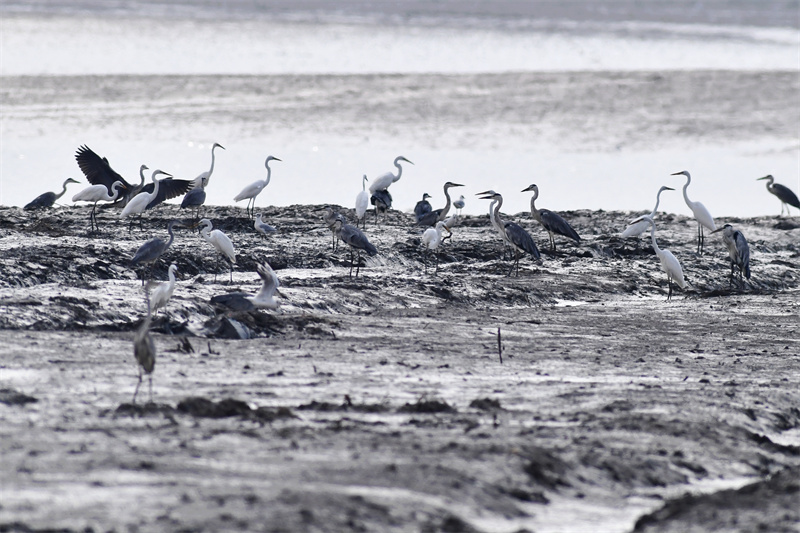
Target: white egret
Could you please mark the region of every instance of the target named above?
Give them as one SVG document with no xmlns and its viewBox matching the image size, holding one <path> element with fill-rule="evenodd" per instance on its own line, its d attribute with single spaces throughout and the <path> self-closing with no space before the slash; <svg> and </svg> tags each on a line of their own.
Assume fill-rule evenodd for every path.
<svg viewBox="0 0 800 533">
<path fill-rule="evenodd" d="M 236 256 L 234 248 L 230 238 L 221 231 L 217 229 L 213 229 L 213 224 L 209 219 L 203 218 L 199 224 L 203 225 L 200 231 L 202 237 L 216 249 L 216 263 L 214 280 L 216 281 L 219 257 L 221 255 L 229 263 L 230 269 L 230 281 L 232 284 L 232 277 L 233 265 L 236 264 Z"/>
<path fill-rule="evenodd" d="M 634 224 L 632 223 L 627 226 L 620 236 L 624 238 L 640 237 L 645 231 L 649 229 L 649 223 L 645 220 L 641 220 Z M 649 216 L 654 219 L 660 202 L 660 194 L 666 190 L 674 190 L 672 187 L 662 186 L 657 193 L 657 197 L 655 206 Z M 637 242 L 637 248 L 638 246 L 638 240 Z"/>
<path fill-rule="evenodd" d="M 270 161 L 281 161 L 283 160 L 270 155 L 265 159 L 265 165 L 267 172 L 267 177 L 263 180 L 258 180 L 245 187 L 241 192 L 234 197 L 234 201 L 238 202 L 247 198 L 248 202 L 246 209 L 249 218 L 252 214 L 251 203 L 253 208 L 254 208 L 255 199 L 269 183 L 271 178 L 271 174 Z"/>
<path fill-rule="evenodd" d="M 691 181 L 691 174 L 687 171 L 679 171 L 671 175 L 683 175 L 688 179 L 683 187 L 683 194 L 685 202 L 692 211 L 694 216 L 698 223 L 698 245 L 697 249 L 698 253 L 702 253 L 704 246 L 704 227 L 713 232 L 717 228 L 712 216 L 706 207 L 701 202 L 694 202 L 689 199 L 687 193 L 687 189 Z"/>
<path fill-rule="evenodd" d="M 726 224 L 711 233 L 723 232 L 723 241 L 728 249 L 731 266 L 730 282 L 733 282 L 735 267 L 738 267 L 740 280 L 743 277 L 750 279 L 750 253 L 749 246 L 742 232 L 738 230 L 734 230 L 731 224 Z"/>
<path fill-rule="evenodd" d="M 211 298 L 211 303 L 216 306 L 223 307 L 235 312 L 241 312 L 252 311 L 256 309 L 277 309 L 280 303 L 274 298 L 280 284 L 277 275 L 268 263 L 264 262 L 263 264 L 257 264 L 257 271 L 262 281 L 261 287 L 258 293 L 254 296 L 241 292 L 228 293 L 228 294 L 215 296 Z"/>
<path fill-rule="evenodd" d="M 516 269 L 517 275 L 519 274 L 519 261 L 522 253 L 528 253 L 538 261 L 541 257 L 538 249 L 530 234 L 517 224 L 512 222 L 504 222 L 501 218 L 499 214 L 503 201 L 502 195 L 493 191 L 485 191 L 480 199 L 488 199 L 492 200 L 489 210 L 491 214 L 493 206 L 493 216 L 498 226 L 502 228 L 501 238 L 513 248 L 515 256 L 509 275 Z M 490 220 L 492 216 L 490 213 Z"/>
<path fill-rule="evenodd" d="M 156 180 L 159 173 L 170 177 L 171 175 L 159 169 L 153 172 L 151 177 L 153 185 L 152 193 L 143 190 L 129 201 L 120 214 L 120 218 L 125 218 L 132 215 L 138 214 L 140 217 L 140 226 L 141 224 L 141 215 L 147 208 L 149 203 L 157 198 L 157 197 L 162 180 Z"/>
<path fill-rule="evenodd" d="M 193 180 L 192 179 L 193 188 L 200 187 L 204 188 L 207 187 L 211 176 L 214 170 L 215 160 L 215 149 L 218 147 L 224 150 L 225 148 L 220 144 L 215 142 L 212 146 L 211 153 L 211 164 L 209 170 L 205 171 L 200 174 Z"/>
<path fill-rule="evenodd" d="M 47 192 L 40 195 L 23 207 L 24 210 L 32 210 L 52 207 L 54 205 L 55 201 L 62 197 L 66 192 L 67 185 L 70 183 L 79 183 L 76 179 L 68 178 L 63 183 L 61 192 L 57 194 L 54 192 Z"/>
<path fill-rule="evenodd" d="M 656 226 L 654 220 L 650 217 L 646 215 L 634 220 L 634 223 L 644 219 L 650 226 L 651 239 L 653 248 L 661 263 L 663 269 L 667 275 L 669 289 L 667 301 L 671 299 L 672 289 L 672 283 L 674 280 L 676 284 L 683 289 L 686 285 L 684 278 L 682 267 L 676 257 L 668 250 L 659 248 L 656 240 L 655 233 Z"/>
<path fill-rule="evenodd" d="M 758 180 L 767 180 L 766 186 L 768 191 L 777 197 L 781 202 L 781 215 L 783 215 L 784 207 L 788 216 L 790 214 L 789 205 L 793 206 L 800 209 L 800 201 L 792 190 L 782 184 L 774 183 L 774 178 L 771 174 L 757 179 Z"/>
<path fill-rule="evenodd" d="M 71 198 L 73 202 L 81 201 L 92 202 L 93 206 L 90 215 L 90 231 L 94 231 L 95 227 L 99 230 L 96 219 L 96 206 L 99 201 L 114 202 L 119 197 L 120 189 L 125 186 L 121 181 L 117 181 L 112 186 L 113 194 L 109 194 L 108 190 L 105 185 L 101 184 L 89 186 L 76 194 Z"/>
<path fill-rule="evenodd" d="M 554 234 L 559 234 L 574 240 L 576 243 L 580 243 L 580 237 L 574 229 L 558 214 L 547 209 L 536 209 L 535 202 L 539 195 L 539 190 L 537 184 L 533 184 L 522 190 L 522 192 L 534 191 L 534 193 L 530 203 L 530 207 L 532 215 L 549 233 L 551 247 L 551 251 L 555 253 L 555 245 Z"/>
<path fill-rule="evenodd" d="M 462 184 L 454 183 L 449 181 L 444 184 L 443 189 L 446 199 L 446 204 L 443 208 L 434 210 L 422 216 L 417 222 L 418 225 L 434 226 L 437 222 L 442 221 L 446 218 L 451 206 L 451 198 L 448 190 L 453 187 L 462 187 Z"/>
<path fill-rule="evenodd" d="M 396 175 L 390 172 L 384 174 L 373 180 L 369 188 L 370 193 L 374 195 L 378 191 L 387 189 L 392 183 L 396 182 L 401 178 L 403 169 L 400 163 L 401 161 L 413 164 L 412 162 L 403 156 L 397 156 L 394 160 L 394 165 L 398 170 Z"/>
<path fill-rule="evenodd" d="M 165 312 L 167 304 L 171 298 L 176 285 L 176 279 L 177 265 L 172 263 L 168 270 L 168 281 L 157 283 L 151 292 L 150 301 L 150 310 L 152 314 L 156 314 L 159 308 L 164 308 Z"/>
<path fill-rule="evenodd" d="M 359 222 L 363 222 L 365 228 L 366 226 L 365 216 L 369 205 L 369 200 L 370 196 L 366 189 L 367 176 L 363 174 L 362 183 L 362 191 L 359 192 L 356 198 L 355 207 L 357 226 Z"/>
<path fill-rule="evenodd" d="M 437 222 L 435 227 L 427 228 L 423 233 L 421 239 L 423 245 L 430 253 L 434 253 L 436 260 L 435 272 L 438 272 L 438 267 L 439 257 L 437 251 L 443 241 L 443 233 L 446 229 L 449 233 L 451 231 L 444 221 Z M 428 265 L 426 260 L 425 263 L 425 267 L 426 273 Z"/>
</svg>

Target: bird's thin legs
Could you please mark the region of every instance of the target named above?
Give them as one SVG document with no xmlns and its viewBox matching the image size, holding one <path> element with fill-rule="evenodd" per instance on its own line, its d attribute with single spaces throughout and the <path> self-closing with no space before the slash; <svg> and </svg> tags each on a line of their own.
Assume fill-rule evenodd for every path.
<svg viewBox="0 0 800 533">
<path fill-rule="evenodd" d="M 134 403 L 135 405 L 137 395 L 141 384 L 142 382 L 142 372 L 140 367 L 139 369 L 138 376 L 138 380 L 133 396 L 132 403 Z"/>
<path fill-rule="evenodd" d="M 671 298 L 672 292 L 672 287 L 671 278 L 668 278 L 668 296 L 667 300 L 668 302 Z"/>
<path fill-rule="evenodd" d="M 149 377 L 149 400 L 151 404 L 153 400 L 153 380 L 152 373 Z"/>
<path fill-rule="evenodd" d="M 349 277 L 351 277 L 352 279 L 353 263 L 353 252 L 351 248 L 350 253 L 350 268 Z"/>
<path fill-rule="evenodd" d="M 361 258 L 360 253 L 360 249 L 357 253 L 357 260 L 356 273 L 356 277 L 358 277 L 360 269 Z"/>
<path fill-rule="evenodd" d="M 704 245 L 704 235 L 703 228 L 702 224 L 698 224 L 698 253 L 701 254 L 703 253 Z"/>
</svg>

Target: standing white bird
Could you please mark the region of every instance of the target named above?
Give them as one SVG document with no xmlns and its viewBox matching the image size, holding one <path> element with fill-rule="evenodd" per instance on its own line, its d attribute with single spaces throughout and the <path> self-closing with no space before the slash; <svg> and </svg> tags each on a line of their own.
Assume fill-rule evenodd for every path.
<svg viewBox="0 0 800 533">
<path fill-rule="evenodd" d="M 439 258 L 437 250 L 443 241 L 443 231 L 446 230 L 450 233 L 450 230 L 444 221 L 437 222 L 435 227 L 427 228 L 423 233 L 421 239 L 423 245 L 429 252 L 434 253 L 436 260 L 435 272 L 438 272 L 438 266 Z M 428 265 L 426 260 L 425 263 L 425 267 L 426 273 Z"/>
<path fill-rule="evenodd" d="M 369 205 L 369 200 L 370 196 L 366 189 L 365 185 L 368 180 L 365 174 L 362 179 L 362 191 L 358 193 L 355 204 L 356 220 L 358 226 L 359 221 L 363 222 L 365 228 L 366 226 L 365 216 Z"/>
<path fill-rule="evenodd" d="M 655 237 L 655 221 L 650 217 L 646 215 L 632 221 L 635 223 L 644 220 L 650 225 L 651 239 L 654 251 L 659 258 L 663 269 L 667 275 L 669 288 L 667 301 L 671 299 L 672 289 L 672 281 L 674 280 L 677 285 L 683 289 L 686 285 L 684 278 L 682 267 L 676 257 L 668 250 L 659 248 Z"/>
<path fill-rule="evenodd" d="M 218 267 L 219 256 L 222 255 L 230 265 L 230 281 L 232 284 L 232 276 L 233 266 L 236 262 L 236 256 L 233 245 L 228 236 L 218 229 L 214 229 L 211 220 L 203 218 L 200 222 L 203 226 L 200 231 L 202 237 L 210 244 L 214 247 L 217 252 L 216 256 L 217 260 L 216 264 L 214 281 L 216 281 L 216 271 Z"/>
<path fill-rule="evenodd" d="M 649 223 L 645 220 L 641 220 L 634 224 L 632 223 L 626 227 L 626 229 L 619 235 L 624 238 L 640 237 L 649 227 Z M 674 189 L 666 186 L 662 186 L 657 193 L 657 198 L 655 206 L 649 216 L 654 219 L 660 202 L 660 194 L 666 190 L 674 190 Z M 638 240 L 637 242 L 637 248 L 638 246 Z"/>
<path fill-rule="evenodd" d="M 271 178 L 271 173 L 270 162 L 274 160 L 278 162 L 282 160 L 270 155 L 266 158 L 265 165 L 267 172 L 267 176 L 265 180 L 258 180 L 245 187 L 239 194 L 234 197 L 234 201 L 238 202 L 245 199 L 248 199 L 246 210 L 248 217 L 252 217 L 253 213 L 252 214 L 251 203 L 254 209 L 255 199 L 269 183 Z"/>
<path fill-rule="evenodd" d="M 90 231 L 94 231 L 95 227 L 99 230 L 96 219 L 96 206 L 99 201 L 114 202 L 119 196 L 119 189 L 125 187 L 121 181 L 113 182 L 112 189 L 113 194 L 109 194 L 108 189 L 105 185 L 100 184 L 91 186 L 84 189 L 73 196 L 72 202 L 80 201 L 93 202 L 93 207 L 90 216 Z"/>
<path fill-rule="evenodd" d="M 151 293 L 150 300 L 150 310 L 151 314 L 156 314 L 159 308 L 164 308 L 166 313 L 166 307 L 174 291 L 176 283 L 176 277 L 177 267 L 173 262 L 168 269 L 168 281 L 157 283 Z"/>
<path fill-rule="evenodd" d="M 225 148 L 220 144 L 215 142 L 212 146 L 211 153 L 211 164 L 209 170 L 201 173 L 192 181 L 193 189 L 199 186 L 203 187 L 203 188 L 207 187 L 211 176 L 214 170 L 215 158 L 215 154 L 214 150 L 218 147 L 224 150 Z"/>
<path fill-rule="evenodd" d="M 692 211 L 694 216 L 698 223 L 698 244 L 697 249 L 698 253 L 702 253 L 704 246 L 704 234 L 703 227 L 711 231 L 715 231 L 717 228 L 712 216 L 706 207 L 701 202 L 694 202 L 689 199 L 687 193 L 687 189 L 691 181 L 691 174 L 687 171 L 680 171 L 671 175 L 684 175 L 687 179 L 683 189 L 683 194 L 685 202 Z"/>
<path fill-rule="evenodd" d="M 142 191 L 130 200 L 120 214 L 120 218 L 125 218 L 132 215 L 137 214 L 139 215 L 140 225 L 141 227 L 141 215 L 145 210 L 151 201 L 155 200 L 158 195 L 160 181 L 155 178 L 160 174 L 171 176 L 171 175 L 161 170 L 157 169 L 153 173 L 151 178 L 153 183 L 153 191 L 151 192 Z"/>
</svg>

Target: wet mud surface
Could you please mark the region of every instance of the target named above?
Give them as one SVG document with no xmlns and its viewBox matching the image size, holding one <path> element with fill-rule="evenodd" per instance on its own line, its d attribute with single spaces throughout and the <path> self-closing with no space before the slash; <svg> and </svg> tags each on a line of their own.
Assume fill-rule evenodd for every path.
<svg viewBox="0 0 800 533">
<path fill-rule="evenodd" d="M 633 213 L 576 211 L 562 213 L 584 238 L 579 245 L 559 239 L 556 253 L 547 250 L 547 234 L 524 212 L 509 217 L 530 231 L 542 251 L 541 264 L 522 258 L 519 277 L 507 277 L 510 265 L 486 217 L 465 217 L 440 252 L 437 273 L 408 214 L 393 211 L 365 231 L 380 255 L 364 260 L 359 277 L 349 277 L 349 253 L 342 244 L 335 252 L 316 205 L 264 209 L 265 219 L 279 231 L 263 240 L 238 208 L 208 207 L 205 215 L 232 238 L 238 254 L 232 284 L 210 247 L 194 230 L 182 229 L 152 275 L 165 281 L 170 262 L 179 266 L 174 298 L 152 323 L 157 353 L 151 402 L 146 379 L 136 404 L 130 403 L 138 377 L 131 340 L 145 313 L 141 282 L 127 264 L 138 246 L 153 236 L 166 236 L 166 222 L 185 215 L 172 205 L 155 209 L 132 234 L 109 212 L 100 213 L 101 233 L 88 234 L 87 208 L 63 208 L 33 216 L 15 208 L 0 208 L 0 432 L 2 493 L 0 531 L 210 531 L 233 530 L 300 531 L 796 531 L 800 522 L 797 479 L 800 472 L 800 322 L 800 222 L 796 218 L 729 219 L 751 243 L 751 281 L 730 284 L 727 252 L 717 235 L 707 237 L 705 255 L 695 253 L 695 221 L 662 212 L 657 219 L 659 245 L 678 256 L 690 285 L 666 301 L 667 281 L 647 241 L 638 246 L 617 237 Z M 266 259 L 281 279 L 280 310 L 225 315 L 209 304 L 212 296 L 232 291 L 257 292 L 260 283 L 254 264 Z"/>
</svg>

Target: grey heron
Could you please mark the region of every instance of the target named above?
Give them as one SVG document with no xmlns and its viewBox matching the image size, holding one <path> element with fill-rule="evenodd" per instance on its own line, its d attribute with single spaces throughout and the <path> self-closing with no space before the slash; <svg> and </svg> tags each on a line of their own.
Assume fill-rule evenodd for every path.
<svg viewBox="0 0 800 533">
<path fill-rule="evenodd" d="M 86 145 L 82 145 L 78 149 L 75 156 L 78 165 L 81 170 L 91 185 L 104 185 L 110 194 L 112 193 L 111 188 L 115 182 L 120 182 L 123 184 L 122 191 L 122 203 L 124 204 L 138 193 L 144 185 L 145 180 L 144 171 L 149 168 L 145 165 L 141 165 L 140 170 L 140 184 L 135 186 L 128 182 L 119 174 L 111 168 L 107 159 L 99 156 Z"/>
<path fill-rule="evenodd" d="M 685 202 L 692 212 L 698 223 L 698 242 L 697 249 L 698 253 L 702 253 L 704 246 L 704 228 L 714 232 L 717 228 L 712 216 L 706 207 L 700 202 L 695 202 L 690 200 L 687 194 L 687 189 L 691 181 L 691 174 L 686 170 L 674 173 L 671 175 L 683 175 L 688 179 L 683 187 L 683 195 Z"/>
<path fill-rule="evenodd" d="M 334 221 L 334 228 L 340 239 L 350 247 L 350 272 L 349 276 L 352 277 L 353 261 L 353 251 L 356 250 L 358 263 L 356 270 L 356 277 L 358 277 L 361 259 L 361 250 L 365 251 L 369 257 L 378 254 L 376 247 L 370 243 L 365 234 L 359 229 L 345 222 L 342 216 Z"/>
<path fill-rule="evenodd" d="M 510 244 L 507 239 L 503 224 L 496 219 L 494 208 L 497 203 L 495 198 L 490 205 L 489 210 L 489 216 L 490 222 L 500 236 L 503 249 L 503 259 L 506 259 L 506 251 Z M 490 196 L 495 194 L 495 190 L 488 190 L 481 193 L 475 195 L 481 197 L 486 196 Z"/>
<path fill-rule="evenodd" d="M 192 210 L 192 219 L 196 218 L 195 211 L 199 211 L 199 208 L 204 204 L 206 197 L 205 187 L 200 183 L 187 193 L 182 200 L 180 207 L 182 209 L 188 208 Z"/>
<path fill-rule="evenodd" d="M 531 185 L 521 191 L 526 192 L 533 191 L 534 193 L 530 202 L 530 207 L 532 215 L 549 233 L 551 247 L 551 251 L 555 253 L 555 245 L 554 234 L 559 234 L 569 238 L 579 243 L 581 239 L 577 233 L 561 216 L 554 212 L 547 209 L 536 209 L 535 202 L 539 195 L 539 190 L 536 184 Z"/>
<path fill-rule="evenodd" d="M 415 220 L 418 224 L 421 218 L 432 211 L 432 207 L 427 199 L 432 197 L 427 193 L 423 193 L 422 199 L 416 203 L 414 208 Z"/>
<path fill-rule="evenodd" d="M 538 249 L 530 234 L 517 224 L 512 222 L 504 222 L 501 218 L 499 214 L 503 201 L 502 195 L 493 191 L 486 191 L 480 199 L 487 199 L 492 200 L 490 207 L 490 214 L 493 210 L 493 217 L 499 227 L 503 228 L 501 236 L 513 249 L 515 253 L 514 261 L 508 275 L 509 277 L 516 267 L 517 276 L 519 273 L 519 261 L 522 253 L 528 253 L 536 260 L 540 260 L 540 254 Z"/>
<path fill-rule="evenodd" d="M 274 298 L 280 284 L 276 274 L 268 263 L 257 263 L 257 271 L 262 281 L 261 287 L 258 293 L 254 296 L 241 292 L 237 292 L 211 297 L 211 303 L 216 307 L 221 307 L 236 312 L 243 312 L 252 311 L 258 309 L 277 309 L 280 303 Z"/>
<path fill-rule="evenodd" d="M 267 171 L 267 177 L 263 180 L 258 180 L 245 187 L 241 192 L 234 197 L 234 201 L 237 202 L 246 199 L 248 200 L 246 211 L 248 217 L 252 217 L 251 203 L 253 210 L 256 198 L 269 183 L 271 178 L 271 173 L 270 162 L 273 161 L 283 161 L 282 160 L 271 155 L 265 159 L 265 167 Z"/>
<path fill-rule="evenodd" d="M 740 280 L 744 277 L 750 280 L 750 253 L 749 246 L 742 232 L 734 229 L 731 225 L 726 223 L 721 227 L 711 233 L 716 233 L 722 231 L 723 241 L 728 249 L 731 267 L 730 282 L 732 283 L 734 276 L 735 267 L 738 267 Z"/>
<path fill-rule="evenodd" d="M 771 174 L 757 179 L 758 180 L 767 180 L 766 189 L 781 201 L 781 215 L 783 215 L 784 207 L 788 216 L 790 214 L 789 207 L 790 205 L 796 208 L 800 209 L 800 201 L 795 193 L 787 187 L 778 183 L 774 183 L 774 178 Z"/>
<path fill-rule="evenodd" d="M 449 233 L 451 231 L 444 221 L 440 221 L 436 223 L 435 227 L 428 227 L 423 233 L 421 239 L 422 243 L 426 250 L 435 255 L 436 261 L 435 272 L 438 272 L 438 265 L 439 261 L 438 250 L 443 241 L 443 233 L 446 229 Z M 425 263 L 425 267 L 426 273 L 428 265 L 426 260 Z"/>
<path fill-rule="evenodd" d="M 173 227 L 183 227 L 180 221 L 176 220 L 171 220 L 167 226 L 167 231 L 169 235 L 169 239 L 165 240 L 159 237 L 150 239 L 138 248 L 131 261 L 131 267 L 135 267 L 141 264 L 148 264 L 151 271 L 153 264 L 163 255 L 173 242 L 174 238 Z M 145 276 L 143 271 L 142 284 L 144 285 Z"/>
<path fill-rule="evenodd" d="M 336 225 L 337 220 L 341 220 L 342 224 L 346 224 L 347 222 L 346 218 L 338 212 L 334 211 L 331 206 L 326 206 L 321 210 L 325 210 L 325 214 L 323 218 L 325 224 L 331 232 L 332 236 L 332 251 L 335 252 L 337 248 L 339 237 L 338 227 Z"/>
<path fill-rule="evenodd" d="M 362 182 L 362 190 L 357 195 L 355 203 L 356 223 L 363 222 L 364 227 L 366 227 L 366 219 L 365 221 L 366 212 L 369 206 L 369 194 L 366 190 L 366 183 L 368 180 L 366 175 L 363 175 Z"/>
<path fill-rule="evenodd" d="M 100 184 L 96 185 L 92 185 L 75 194 L 72 198 L 73 202 L 81 201 L 92 202 L 93 206 L 90 215 L 90 231 L 94 231 L 95 228 L 99 229 L 96 218 L 96 209 L 97 203 L 101 201 L 110 202 L 116 201 L 120 192 L 120 188 L 124 187 L 123 182 L 117 181 L 111 186 L 113 194 L 109 194 L 108 190 L 105 185 Z"/>
<path fill-rule="evenodd" d="M 135 403 L 139 388 L 142 382 L 143 373 L 148 375 L 149 379 L 149 386 L 150 400 L 152 403 L 152 375 L 154 371 L 156 356 L 155 344 L 149 330 L 151 321 L 150 306 L 149 298 L 146 302 L 147 310 L 147 315 L 134 336 L 133 346 L 134 348 L 134 356 L 137 362 L 138 376 L 138 381 L 133 396 L 132 403 Z"/>
<path fill-rule="evenodd" d="M 166 307 L 173 294 L 176 284 L 176 279 L 177 265 L 173 263 L 169 266 L 168 273 L 168 281 L 158 283 L 153 287 L 150 298 L 150 310 L 151 314 L 157 313 L 158 309 L 162 308 L 166 311 Z"/>
<path fill-rule="evenodd" d="M 148 192 L 144 188 L 134 197 L 130 199 L 119 215 L 120 218 L 125 218 L 134 215 L 139 215 L 140 226 L 141 228 L 141 214 L 147 209 L 148 205 L 151 201 L 155 201 L 158 196 L 161 185 L 164 180 L 158 180 L 157 177 L 160 174 L 171 176 L 171 175 L 157 168 L 152 174 L 153 189 Z M 132 227 L 133 220 L 131 220 L 129 231 Z"/>
<path fill-rule="evenodd" d="M 461 215 L 461 211 L 465 206 L 465 197 L 464 195 L 460 195 L 459 199 L 454 201 L 453 203 L 453 207 L 455 207 L 457 211 L 457 215 Z"/>
<path fill-rule="evenodd" d="M 449 181 L 444 184 L 443 189 L 446 199 L 446 203 L 443 208 L 434 210 L 422 216 L 417 222 L 418 225 L 430 226 L 434 226 L 437 222 L 442 221 L 447 217 L 452 204 L 451 198 L 449 193 L 449 189 L 455 187 L 462 187 L 462 184 L 454 183 Z"/>
<path fill-rule="evenodd" d="M 216 251 L 216 263 L 214 280 L 216 281 L 219 257 L 221 255 L 229 263 L 230 269 L 230 281 L 232 284 L 232 277 L 233 265 L 236 264 L 236 256 L 234 248 L 230 238 L 218 229 L 213 229 L 213 224 L 209 219 L 205 218 L 198 223 L 202 226 L 200 233 L 204 240 L 213 246 Z"/>
<path fill-rule="evenodd" d="M 270 225 L 263 222 L 261 213 L 256 215 L 256 219 L 254 223 L 254 228 L 262 237 L 266 237 L 269 233 L 273 233 L 277 231 L 276 228 Z"/>
<path fill-rule="evenodd" d="M 66 192 L 67 185 L 70 183 L 80 183 L 76 180 L 68 177 L 63 183 L 61 193 L 49 192 L 43 193 L 24 206 L 23 210 L 34 210 L 52 207 L 54 205 L 55 201 L 62 197 Z"/>
<path fill-rule="evenodd" d="M 672 281 L 674 280 L 679 287 L 685 288 L 686 284 L 684 278 L 682 267 L 676 257 L 668 250 L 659 248 L 656 240 L 655 233 L 656 228 L 654 220 L 649 216 L 645 215 L 632 221 L 635 223 L 643 220 L 647 222 L 650 226 L 651 239 L 653 248 L 661 263 L 662 268 L 667 275 L 669 288 L 667 301 L 671 299 L 672 289 Z"/>
<path fill-rule="evenodd" d="M 649 227 L 649 223 L 645 220 L 641 220 L 634 224 L 632 223 L 627 226 L 620 236 L 622 238 L 640 237 Z M 662 186 L 657 193 L 656 203 L 652 211 L 649 216 L 654 219 L 660 202 L 660 194 L 666 190 L 674 190 L 672 187 Z M 638 239 L 637 241 L 637 249 L 638 247 Z"/>
</svg>

